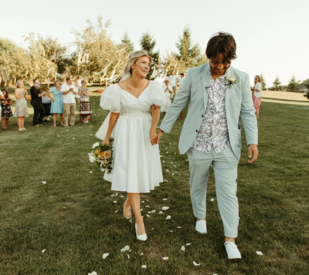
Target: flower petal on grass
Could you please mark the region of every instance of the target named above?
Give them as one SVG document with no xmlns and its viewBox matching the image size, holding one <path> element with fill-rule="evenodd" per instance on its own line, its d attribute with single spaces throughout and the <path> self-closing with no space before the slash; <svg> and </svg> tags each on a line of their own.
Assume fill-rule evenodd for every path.
<svg viewBox="0 0 309 275">
<path fill-rule="evenodd" d="M 166 220 L 170 220 L 171 218 L 171 216 L 169 214 L 166 218 Z"/>
<path fill-rule="evenodd" d="M 125 252 L 130 250 L 130 247 L 128 245 L 124 247 L 121 249 L 121 252 Z"/>
<path fill-rule="evenodd" d="M 93 271 L 92 273 L 88 273 L 88 275 L 97 275 L 97 272 Z"/>
<path fill-rule="evenodd" d="M 170 230 L 171 233 L 174 231 Z"/>
<path fill-rule="evenodd" d="M 113 201 L 114 204 L 118 203 L 116 202 L 118 201 Z"/>
<path fill-rule="evenodd" d="M 47 182 L 46 181 L 42 181 L 42 184 L 46 184 Z"/>
<path fill-rule="evenodd" d="M 196 266 L 200 266 L 201 264 L 199 262 L 199 264 L 194 261 L 193 260 L 193 264 Z"/>
<path fill-rule="evenodd" d="M 43 253 L 47 250 L 45 249 L 43 249 L 42 252 Z"/>
<path fill-rule="evenodd" d="M 163 214 L 163 211 L 160 211 L 159 214 Z"/>
<path fill-rule="evenodd" d="M 179 229 L 183 227 L 179 226 L 177 226 L 178 229 L 179 227 Z"/>
<path fill-rule="evenodd" d="M 167 259 L 168 261 L 169 257 L 163 257 L 162 259 L 166 261 Z"/>
<path fill-rule="evenodd" d="M 129 260 L 130 258 L 129 254 L 128 253 L 127 256 Z"/>
<path fill-rule="evenodd" d="M 256 251 L 256 254 L 262 256 L 264 254 L 260 251 Z"/>
<path fill-rule="evenodd" d="M 191 244 L 192 243 L 187 243 L 186 246 L 190 246 Z"/>
<path fill-rule="evenodd" d="M 181 251 L 185 252 L 185 246 L 182 246 L 181 249 Z"/>
<path fill-rule="evenodd" d="M 88 173 L 92 174 L 94 172 L 91 171 Z"/>
<path fill-rule="evenodd" d="M 117 210 L 114 212 L 117 213 L 119 211 Z"/>
<path fill-rule="evenodd" d="M 210 200 L 210 201 L 214 201 L 214 198 L 213 198 L 211 199 Z"/>
<path fill-rule="evenodd" d="M 148 267 L 146 265 L 142 265 L 141 268 L 146 269 Z"/>
<path fill-rule="evenodd" d="M 150 215 L 146 214 L 146 217 L 149 217 L 147 218 L 152 217 Z"/>
<path fill-rule="evenodd" d="M 102 257 L 104 259 L 108 257 L 109 253 L 104 253 Z"/>
<path fill-rule="evenodd" d="M 150 208 L 150 206 L 146 205 L 147 208 Z"/>
<path fill-rule="evenodd" d="M 166 201 L 167 199 L 168 198 L 164 198 L 163 201 Z"/>
<path fill-rule="evenodd" d="M 163 206 L 162 209 L 164 211 L 168 210 L 170 208 L 166 206 Z"/>
<path fill-rule="evenodd" d="M 144 253 L 141 253 L 140 256 L 144 255 Z"/>
</svg>

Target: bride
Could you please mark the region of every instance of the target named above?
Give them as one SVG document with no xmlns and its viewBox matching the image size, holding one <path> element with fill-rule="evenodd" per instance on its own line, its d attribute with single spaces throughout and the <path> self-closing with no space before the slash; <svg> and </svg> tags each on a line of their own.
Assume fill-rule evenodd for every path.
<svg viewBox="0 0 309 275">
<path fill-rule="evenodd" d="M 113 171 L 109 174 L 105 173 L 104 179 L 112 183 L 111 189 L 115 191 L 122 191 L 127 192 L 127 198 L 123 206 L 123 216 L 129 219 L 132 215 L 131 210 L 132 208 L 136 222 L 135 227 L 137 240 L 147 241 L 146 231 L 140 209 L 140 193 L 148 193 L 163 181 L 159 150 L 157 142 L 156 128 L 160 117 L 160 106 L 166 105 L 166 99 L 162 86 L 159 82 L 146 80 L 146 77 L 149 72 L 152 59 L 145 51 L 136 51 L 131 54 L 128 59 L 124 70 L 125 74 L 119 83 L 110 86 L 103 92 L 100 102 L 100 106 L 106 110 L 110 110 L 110 113 L 96 135 L 99 138 L 103 140 L 103 144 L 109 145 L 111 137 L 115 137 L 113 146 L 114 154 Z M 152 112 L 152 118 L 149 113 L 150 108 Z"/>
</svg>

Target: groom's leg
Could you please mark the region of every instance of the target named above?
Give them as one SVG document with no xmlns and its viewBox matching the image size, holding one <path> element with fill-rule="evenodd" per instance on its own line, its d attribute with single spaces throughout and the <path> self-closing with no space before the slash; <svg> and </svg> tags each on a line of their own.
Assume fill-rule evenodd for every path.
<svg viewBox="0 0 309 275">
<path fill-rule="evenodd" d="M 213 166 L 214 172 L 217 197 L 219 209 L 223 221 L 224 231 L 226 237 L 236 238 L 238 235 L 239 215 L 239 211 L 238 200 L 236 195 L 237 187 L 237 181 L 236 183 L 237 175 L 238 161 L 230 148 L 226 148 L 219 153 L 218 154 L 214 153 L 215 157 Z"/>
<path fill-rule="evenodd" d="M 187 154 L 188 154 L 190 169 L 189 167 L 190 173 L 190 192 L 193 209 L 193 212 L 196 218 L 201 219 L 205 219 L 206 215 L 206 193 L 207 181 L 210 171 L 212 160 L 212 154 L 207 154 L 194 149 L 190 149 Z"/>
</svg>

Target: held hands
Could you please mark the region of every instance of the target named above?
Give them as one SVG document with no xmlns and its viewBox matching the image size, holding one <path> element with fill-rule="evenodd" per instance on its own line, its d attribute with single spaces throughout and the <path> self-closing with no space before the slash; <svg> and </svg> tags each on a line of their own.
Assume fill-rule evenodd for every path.
<svg viewBox="0 0 309 275">
<path fill-rule="evenodd" d="M 150 140 L 152 145 L 158 144 L 157 143 L 157 134 L 155 129 L 153 130 L 154 129 L 150 129 L 149 134 Z"/>
<path fill-rule="evenodd" d="M 157 133 L 157 143 L 159 143 L 161 138 L 162 137 L 164 132 L 160 129 L 159 129 Z"/>
<path fill-rule="evenodd" d="M 251 144 L 248 149 L 248 159 L 249 157 L 248 163 L 252 163 L 256 161 L 258 157 L 258 149 L 256 144 Z"/>
</svg>

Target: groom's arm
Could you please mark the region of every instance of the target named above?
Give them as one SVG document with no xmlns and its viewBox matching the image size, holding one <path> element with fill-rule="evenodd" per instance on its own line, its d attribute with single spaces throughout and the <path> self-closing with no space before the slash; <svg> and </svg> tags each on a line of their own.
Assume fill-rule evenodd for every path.
<svg viewBox="0 0 309 275">
<path fill-rule="evenodd" d="M 176 120 L 179 116 L 181 112 L 185 107 L 190 97 L 191 89 L 191 83 L 190 70 L 188 70 L 188 72 L 185 78 L 184 79 L 182 84 L 172 104 L 168 109 L 168 111 L 165 116 L 160 126 L 160 128 L 163 132 L 170 133 L 171 130 Z"/>
</svg>

